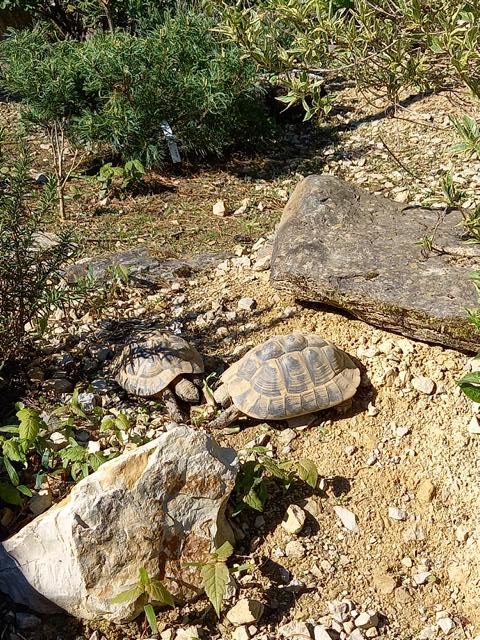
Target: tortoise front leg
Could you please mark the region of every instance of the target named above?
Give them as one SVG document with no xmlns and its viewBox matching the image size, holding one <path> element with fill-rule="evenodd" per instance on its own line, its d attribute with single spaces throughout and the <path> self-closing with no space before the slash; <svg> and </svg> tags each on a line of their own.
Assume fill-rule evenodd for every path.
<svg viewBox="0 0 480 640">
<path fill-rule="evenodd" d="M 212 421 L 210 422 L 208 426 L 213 429 L 222 429 L 228 426 L 233 423 L 236 419 L 242 415 L 242 413 L 235 405 L 231 405 Z"/>
<path fill-rule="evenodd" d="M 175 422 L 179 424 L 185 423 L 185 417 L 182 412 L 180 408 L 176 398 L 173 392 L 168 388 L 167 388 L 162 391 L 161 398 L 164 404 L 171 419 Z"/>
</svg>

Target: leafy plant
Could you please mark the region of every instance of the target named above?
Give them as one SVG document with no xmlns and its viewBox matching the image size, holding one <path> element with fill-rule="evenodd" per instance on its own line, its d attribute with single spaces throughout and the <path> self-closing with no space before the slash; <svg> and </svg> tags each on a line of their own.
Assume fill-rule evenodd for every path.
<svg viewBox="0 0 480 640">
<path fill-rule="evenodd" d="M 475 153 L 480 154 L 480 127 L 475 119 L 468 115 L 464 115 L 461 119 L 452 117 L 451 116 L 450 120 L 456 132 L 460 139 L 461 140 L 452 147 L 452 151 L 459 153 L 468 153 L 470 156 Z"/>
<path fill-rule="evenodd" d="M 34 190 L 28 173 L 29 159 L 25 147 L 21 145 L 17 156 L 0 177 L 0 366 L 14 354 L 19 354 L 25 346 L 28 326 L 43 327 L 53 310 L 68 303 L 71 291 L 63 284 L 62 272 L 66 264 L 75 256 L 77 249 L 71 232 L 60 232 L 53 241 L 42 234 L 42 225 L 50 210 L 51 200 L 47 189 L 40 194 Z"/>
<path fill-rule="evenodd" d="M 460 205 L 465 200 L 466 194 L 464 191 L 458 189 L 454 181 L 452 173 L 449 171 L 442 176 L 440 184 L 441 186 L 442 192 L 448 206 L 449 207 L 455 207 Z"/>
<path fill-rule="evenodd" d="M 473 210 L 467 211 L 462 211 L 464 225 L 471 240 L 475 242 L 480 242 L 480 205 L 477 205 Z"/>
<path fill-rule="evenodd" d="M 235 490 L 236 495 L 239 500 L 234 512 L 234 516 L 248 506 L 257 511 L 262 512 L 268 499 L 269 489 L 269 484 L 272 478 L 280 481 L 287 491 L 295 479 L 300 479 L 315 489 L 318 479 L 318 472 L 314 462 L 304 458 L 297 463 L 287 462 L 279 462 L 268 455 L 268 451 L 265 447 L 255 446 L 240 452 L 242 462 L 241 469 L 236 481 Z"/>
<path fill-rule="evenodd" d="M 120 604 L 134 602 L 140 599 L 143 605 L 145 616 L 151 630 L 154 635 L 158 634 L 158 629 L 157 620 L 154 609 L 154 605 L 174 606 L 174 597 L 165 586 L 162 581 L 150 577 L 146 569 L 142 566 L 139 570 L 139 577 L 137 583 L 126 590 L 119 594 L 110 601 L 114 604 Z"/>
<path fill-rule="evenodd" d="M 466 396 L 474 402 L 480 403 L 480 371 L 474 371 L 463 376 L 457 383 Z M 472 324 L 479 333 L 480 331 L 480 312 L 476 310 L 469 312 L 469 317 Z M 473 271 L 469 278 L 472 280 L 478 291 L 480 291 L 480 271 Z M 478 354 L 476 359 L 480 359 L 480 354 Z"/>
<path fill-rule="evenodd" d="M 97 180 L 100 184 L 100 190 L 99 195 L 100 199 L 107 197 L 111 192 L 116 178 L 119 184 L 118 188 L 122 191 L 126 190 L 143 179 L 145 175 L 145 169 L 143 165 L 138 159 L 127 161 L 124 166 L 113 166 L 112 163 L 105 163 L 100 169 Z"/>
</svg>

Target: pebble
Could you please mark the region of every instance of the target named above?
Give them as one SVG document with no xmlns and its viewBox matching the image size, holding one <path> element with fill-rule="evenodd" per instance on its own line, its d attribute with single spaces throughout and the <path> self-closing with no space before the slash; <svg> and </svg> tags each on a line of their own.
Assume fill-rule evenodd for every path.
<svg viewBox="0 0 480 640">
<path fill-rule="evenodd" d="M 219 199 L 212 207 L 212 214 L 220 217 L 224 217 L 226 214 L 225 204 L 223 200 Z"/>
<path fill-rule="evenodd" d="M 449 617 L 444 617 L 446 618 L 441 618 L 437 620 L 437 624 L 444 634 L 447 635 L 451 633 L 455 627 L 456 626 L 454 621 Z"/>
<path fill-rule="evenodd" d="M 415 584 L 419 586 L 425 584 L 428 580 L 431 574 L 431 572 L 427 571 L 423 571 L 413 575 L 412 579 Z"/>
<path fill-rule="evenodd" d="M 470 530 L 469 532 L 469 528 L 465 525 L 460 525 L 456 528 L 455 533 L 455 537 L 458 542 L 462 543 L 466 541 L 469 536 Z"/>
<path fill-rule="evenodd" d="M 291 534 L 298 534 L 303 528 L 305 523 L 306 515 L 305 511 L 297 505 L 293 504 L 288 507 L 284 519 L 281 524 L 285 531 Z"/>
<path fill-rule="evenodd" d="M 45 489 L 41 489 L 36 493 L 32 496 L 28 502 L 28 506 L 30 510 L 33 515 L 37 516 L 47 510 L 52 506 L 53 502 L 53 497 L 51 491 L 47 488 Z"/>
<path fill-rule="evenodd" d="M 327 628 L 323 625 L 316 625 L 314 628 L 314 640 L 332 640 L 332 636 L 328 633 Z"/>
<path fill-rule="evenodd" d="M 423 504 L 427 504 L 431 502 L 435 495 L 436 488 L 432 481 L 428 478 L 423 478 L 420 482 L 417 487 L 416 493 L 416 497 L 417 501 Z"/>
<path fill-rule="evenodd" d="M 160 636 L 161 640 L 174 640 L 175 634 L 175 633 L 174 629 L 169 628 L 171 629 L 167 629 L 160 633 Z"/>
<path fill-rule="evenodd" d="M 337 516 L 340 520 L 343 526 L 348 530 L 354 532 L 359 532 L 355 514 L 349 510 L 341 506 L 335 506 L 334 510 Z"/>
<path fill-rule="evenodd" d="M 64 393 L 69 393 L 73 391 L 73 385 L 70 381 L 65 378 L 53 378 L 45 382 L 46 388 L 59 394 Z"/>
<path fill-rule="evenodd" d="M 175 640 L 198 640 L 200 637 L 200 627 L 191 625 L 185 628 L 178 629 L 175 636 Z"/>
<path fill-rule="evenodd" d="M 467 429 L 469 433 L 476 435 L 480 434 L 480 422 L 478 416 L 477 417 L 476 415 L 472 417 L 470 421 Z"/>
<path fill-rule="evenodd" d="M 304 556 L 305 552 L 305 548 L 302 543 L 296 540 L 294 540 L 287 543 L 285 547 L 285 553 L 287 557 L 299 558 Z"/>
<path fill-rule="evenodd" d="M 249 640 L 250 636 L 247 627 L 243 625 L 241 625 L 234 630 L 232 634 L 232 640 Z"/>
<path fill-rule="evenodd" d="M 373 417 L 379 414 L 379 409 L 371 402 L 369 402 L 367 408 L 367 412 L 368 416 Z"/>
<path fill-rule="evenodd" d="M 271 263 L 271 258 L 268 254 L 256 260 L 253 266 L 253 270 L 256 271 L 265 271 L 269 269 L 270 269 Z"/>
<path fill-rule="evenodd" d="M 310 632 L 308 627 L 305 622 L 299 621 L 292 621 L 283 625 L 278 628 L 278 634 L 282 637 L 286 638 L 289 640 L 304 638 L 310 638 Z"/>
<path fill-rule="evenodd" d="M 379 592 L 384 594 L 388 594 L 392 593 L 395 589 L 396 585 L 396 580 L 390 575 L 386 573 L 376 573 L 373 577 L 373 581 L 376 588 Z"/>
<path fill-rule="evenodd" d="M 355 628 L 350 635 L 349 640 L 364 640 L 365 637 L 361 630 L 359 628 Z"/>
<path fill-rule="evenodd" d="M 377 612 L 368 610 L 359 614 L 355 621 L 355 627 L 362 629 L 368 629 L 372 627 L 376 627 L 379 621 Z"/>
<path fill-rule="evenodd" d="M 432 395 L 435 390 L 435 382 L 431 379 L 427 377 L 423 376 L 417 376 L 411 379 L 411 384 L 415 390 L 416 390 L 420 393 L 427 395 Z"/>
<path fill-rule="evenodd" d="M 257 305 L 256 300 L 250 297 L 244 297 L 239 300 L 237 306 L 238 310 L 252 311 L 252 310 L 256 308 Z"/>
<path fill-rule="evenodd" d="M 388 514 L 389 518 L 394 519 L 392 520 L 402 521 L 406 520 L 406 515 L 405 511 L 396 507 L 392 506 L 391 505 L 388 509 Z"/>
<path fill-rule="evenodd" d="M 264 609 L 264 605 L 259 601 L 251 599 L 241 599 L 227 612 L 226 616 L 229 621 L 236 626 L 239 626 L 253 623 L 258 621 L 262 616 Z"/>
</svg>

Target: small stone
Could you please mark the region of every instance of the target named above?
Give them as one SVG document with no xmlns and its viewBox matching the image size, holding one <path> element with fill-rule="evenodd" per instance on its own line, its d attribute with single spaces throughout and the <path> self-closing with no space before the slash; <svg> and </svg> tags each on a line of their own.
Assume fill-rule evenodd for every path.
<svg viewBox="0 0 480 640">
<path fill-rule="evenodd" d="M 175 636 L 175 640 L 197 640 L 200 636 L 200 632 L 199 627 L 191 625 L 185 628 L 178 629 Z"/>
<path fill-rule="evenodd" d="M 284 519 L 281 524 L 285 531 L 291 534 L 298 534 L 302 530 L 305 523 L 306 515 L 305 511 L 297 505 L 293 504 L 288 507 Z"/>
<path fill-rule="evenodd" d="M 362 629 L 368 629 L 372 627 L 376 627 L 379 621 L 377 612 L 369 610 L 359 614 L 355 621 L 355 627 Z"/>
<path fill-rule="evenodd" d="M 397 587 L 394 592 L 395 599 L 397 603 L 402 605 L 410 603 L 412 601 L 412 597 L 408 590 L 403 587 Z"/>
<path fill-rule="evenodd" d="M 451 633 L 455 627 L 456 625 L 454 621 L 449 617 L 444 617 L 446 618 L 441 618 L 437 620 L 437 624 L 444 634 L 447 635 Z"/>
<path fill-rule="evenodd" d="M 469 532 L 469 528 L 465 525 L 460 525 L 456 528 L 455 533 L 455 537 L 458 542 L 462 543 L 466 541 L 469 536 L 470 530 Z"/>
<path fill-rule="evenodd" d="M 64 378 L 53 378 L 47 381 L 46 381 L 45 385 L 49 390 L 53 391 L 58 394 L 65 393 L 69 393 L 73 391 L 73 384 L 68 380 Z"/>
<path fill-rule="evenodd" d="M 391 505 L 388 509 L 388 514 L 389 518 L 394 519 L 392 520 L 402 521 L 406 520 L 406 515 L 405 511 L 396 507 L 392 506 Z"/>
<path fill-rule="evenodd" d="M 30 380 L 35 381 L 43 381 L 45 378 L 45 374 L 43 370 L 39 367 L 34 367 L 30 369 L 29 368 L 28 374 L 30 378 Z"/>
<path fill-rule="evenodd" d="M 160 633 L 160 639 L 163 640 L 174 640 L 175 634 L 175 630 L 170 628 L 165 630 Z"/>
<path fill-rule="evenodd" d="M 392 593 L 395 589 L 396 585 L 396 580 L 392 576 L 387 573 L 375 573 L 373 577 L 374 584 L 376 588 L 379 592 L 384 594 L 388 594 Z"/>
<path fill-rule="evenodd" d="M 287 640 L 296 639 L 305 638 L 307 639 L 311 637 L 309 629 L 305 622 L 299 621 L 292 621 L 283 625 L 278 628 L 278 634 L 282 637 L 289 639 Z"/>
<path fill-rule="evenodd" d="M 420 482 L 417 487 L 416 493 L 416 497 L 417 501 L 423 504 L 428 504 L 433 500 L 436 490 L 435 486 L 432 481 L 428 478 L 423 478 Z"/>
<path fill-rule="evenodd" d="M 365 634 L 366 638 L 374 638 L 378 636 L 378 632 L 376 628 L 375 627 L 371 627 L 365 631 Z"/>
<path fill-rule="evenodd" d="M 28 502 L 28 506 L 33 515 L 37 516 L 47 510 L 52 506 L 53 500 L 52 492 L 48 489 L 41 489 L 36 493 L 32 496 Z"/>
<path fill-rule="evenodd" d="M 68 441 L 63 433 L 59 432 L 54 432 L 50 434 L 50 439 L 52 443 L 57 447 L 55 448 L 59 448 L 68 443 Z"/>
<path fill-rule="evenodd" d="M 332 636 L 328 633 L 327 628 L 323 625 L 315 625 L 314 630 L 314 640 L 332 640 Z"/>
<path fill-rule="evenodd" d="M 286 319 L 290 318 L 294 316 L 297 310 L 296 307 L 287 307 L 282 311 L 281 316 L 282 318 Z"/>
<path fill-rule="evenodd" d="M 355 514 L 349 510 L 341 506 L 335 506 L 334 510 L 337 516 L 340 520 L 343 526 L 348 530 L 354 532 L 359 532 Z"/>
<path fill-rule="evenodd" d="M 350 635 L 350 636 L 349 640 L 364 640 L 365 637 L 361 630 L 359 628 L 355 628 Z"/>
<path fill-rule="evenodd" d="M 397 426 L 395 430 L 395 434 L 397 438 L 401 438 L 404 437 L 410 433 L 410 428 L 407 426 Z"/>
<path fill-rule="evenodd" d="M 250 202 L 248 198 L 246 198 L 241 201 L 241 205 L 235 210 L 233 214 L 234 216 L 238 216 L 243 215 L 246 211 L 248 207 Z"/>
<path fill-rule="evenodd" d="M 279 432 L 278 437 L 279 442 L 284 446 L 288 445 L 296 438 L 298 434 L 294 429 L 288 428 Z"/>
<path fill-rule="evenodd" d="M 264 526 L 265 524 L 265 519 L 263 515 L 260 515 L 255 518 L 254 525 L 256 528 L 260 528 Z"/>
<path fill-rule="evenodd" d="M 377 415 L 378 415 L 379 411 L 377 407 L 371 402 L 369 402 L 367 408 L 367 412 L 368 416 L 373 417 Z"/>
<path fill-rule="evenodd" d="M 296 540 L 292 540 L 286 544 L 285 549 L 285 553 L 287 557 L 299 558 L 304 556 L 305 552 L 305 547 L 300 542 Z"/>
<path fill-rule="evenodd" d="M 256 300 L 250 297 L 244 297 L 239 300 L 237 306 L 238 310 L 252 311 L 252 310 L 256 308 L 257 305 Z"/>
<path fill-rule="evenodd" d="M 249 640 L 250 636 L 248 632 L 248 630 L 246 626 L 243 625 L 238 627 L 233 631 L 232 636 L 232 640 Z"/>
<path fill-rule="evenodd" d="M 350 446 L 346 446 L 344 450 L 346 455 L 350 456 L 354 455 L 358 448 L 353 445 L 348 445 Z"/>
<path fill-rule="evenodd" d="M 478 418 L 479 417 L 475 415 L 471 419 L 467 429 L 469 433 L 476 435 L 480 434 L 480 422 Z"/>
<path fill-rule="evenodd" d="M 431 379 L 427 377 L 423 376 L 419 376 L 412 378 L 411 383 L 414 389 L 423 394 L 428 395 L 432 395 L 435 390 L 435 382 Z"/>
<path fill-rule="evenodd" d="M 253 623 L 258 621 L 262 616 L 264 609 L 264 605 L 259 601 L 251 599 L 241 599 L 227 612 L 226 616 L 229 621 L 236 626 L 239 626 Z"/>
<path fill-rule="evenodd" d="M 409 557 L 405 557 L 401 560 L 401 564 L 407 568 L 411 568 L 413 566 L 413 562 L 411 558 Z"/>
<path fill-rule="evenodd" d="M 253 266 L 253 270 L 256 271 L 266 271 L 266 270 L 270 269 L 271 261 L 271 257 L 268 255 L 262 257 L 257 259 Z"/>
<path fill-rule="evenodd" d="M 219 216 L 220 217 L 224 217 L 226 214 L 225 204 L 223 200 L 219 199 L 213 206 L 212 209 L 213 215 Z"/>
<path fill-rule="evenodd" d="M 423 628 L 420 632 L 418 638 L 419 636 L 419 640 L 430 640 L 436 637 L 437 633 L 437 627 L 433 625 L 427 625 L 429 626 Z"/>
<path fill-rule="evenodd" d="M 423 571 L 417 573 L 412 576 L 413 583 L 419 586 L 425 584 L 428 580 L 431 574 L 431 572 L 427 571 Z"/>
<path fill-rule="evenodd" d="M 83 392 L 78 395 L 78 402 L 84 411 L 88 412 L 92 412 L 96 403 L 96 399 L 94 393 Z"/>
<path fill-rule="evenodd" d="M 91 440 L 89 440 L 87 444 L 87 451 L 92 454 L 97 453 L 101 450 L 101 445 L 99 441 Z"/>
</svg>

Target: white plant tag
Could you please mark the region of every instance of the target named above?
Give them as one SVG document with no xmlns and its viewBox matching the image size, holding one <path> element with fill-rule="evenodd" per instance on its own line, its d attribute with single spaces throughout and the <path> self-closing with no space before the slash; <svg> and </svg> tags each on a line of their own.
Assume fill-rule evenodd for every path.
<svg viewBox="0 0 480 640">
<path fill-rule="evenodd" d="M 163 132 L 170 153 L 171 159 L 173 163 L 181 163 L 181 158 L 177 144 L 171 127 L 167 121 L 163 121 L 161 124 L 161 128 Z"/>
</svg>

